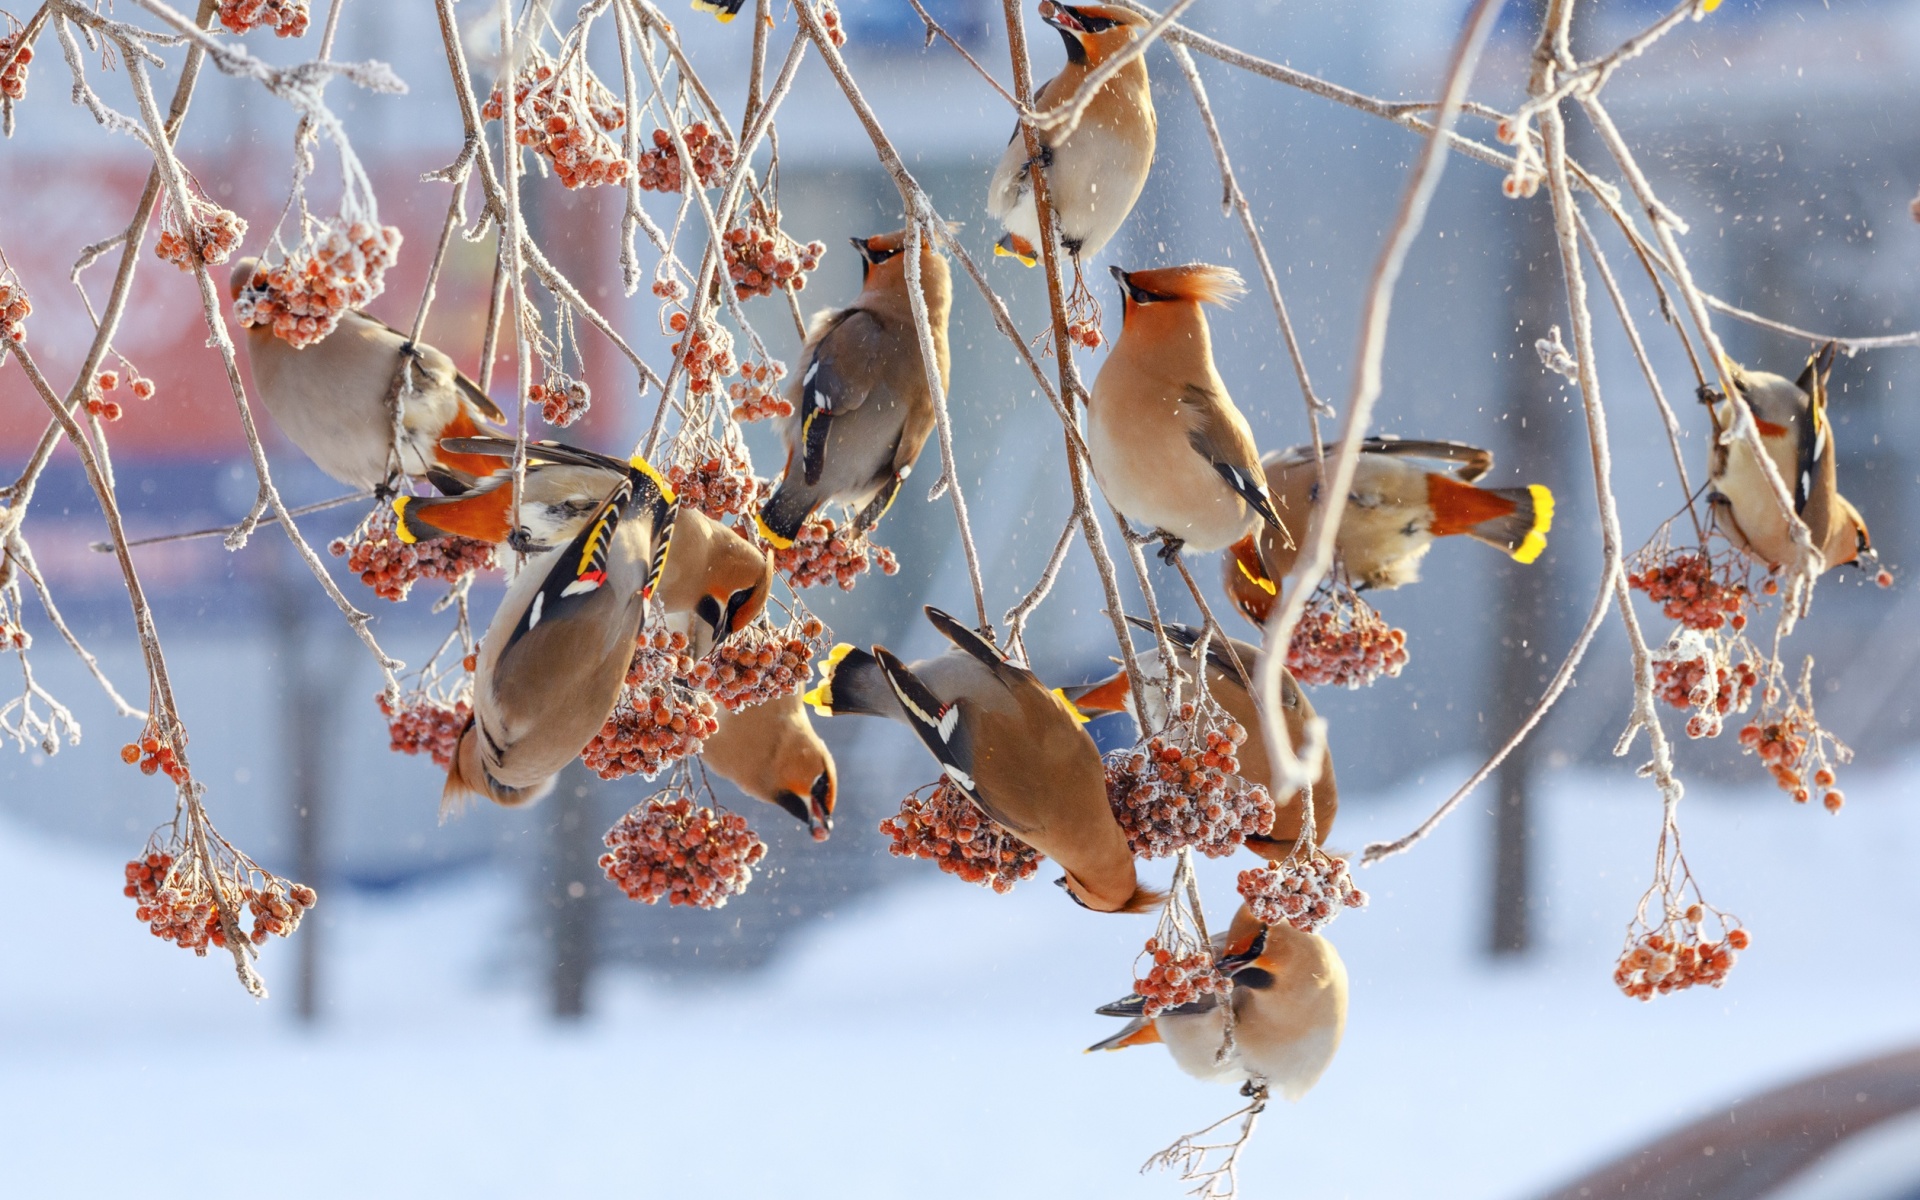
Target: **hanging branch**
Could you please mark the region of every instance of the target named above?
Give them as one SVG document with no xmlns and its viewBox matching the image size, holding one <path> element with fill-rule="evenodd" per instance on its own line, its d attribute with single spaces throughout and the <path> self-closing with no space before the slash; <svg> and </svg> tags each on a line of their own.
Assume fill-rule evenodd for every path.
<svg viewBox="0 0 1920 1200">
<path fill-rule="evenodd" d="M 1408 253 L 1419 232 L 1447 159 L 1447 133 L 1459 115 L 1466 91 L 1503 0 L 1477 0 L 1452 54 L 1434 131 L 1412 173 L 1366 293 L 1352 391 L 1339 442 L 1332 457 L 1322 495 L 1344 498 L 1350 490 L 1362 442 L 1381 388 L 1381 366 L 1394 289 Z M 1331 570 L 1335 540 L 1346 505 L 1331 503 L 1314 508 L 1292 577 L 1283 584 L 1285 598 L 1267 622 L 1264 652 L 1258 674 L 1258 698 L 1264 712 L 1281 713 L 1281 674 L 1288 644 L 1309 598 Z M 1323 719 L 1308 722 L 1300 754 L 1290 745 L 1282 721 L 1266 721 L 1265 734 L 1276 796 L 1308 789 L 1318 777 L 1326 750 Z"/>
</svg>

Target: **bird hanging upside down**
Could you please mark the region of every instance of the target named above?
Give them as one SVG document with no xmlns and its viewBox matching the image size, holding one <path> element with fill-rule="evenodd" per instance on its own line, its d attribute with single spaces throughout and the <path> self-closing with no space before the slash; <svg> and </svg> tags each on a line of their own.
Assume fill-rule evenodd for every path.
<svg viewBox="0 0 1920 1200">
<path fill-rule="evenodd" d="M 1312 1088 L 1330 1064 L 1342 1040 L 1348 1005 L 1348 980 L 1344 965 L 1333 945 L 1322 936 L 1300 932 L 1289 925 L 1262 926 L 1243 903 L 1227 932 L 1215 936 L 1220 969 L 1232 979 L 1233 1044 L 1223 1059 L 1220 1053 L 1226 1042 L 1225 1014 L 1218 994 L 1145 1018 L 1143 998 L 1135 994 L 1096 1010 L 1099 1014 L 1133 1018 L 1122 1031 L 1089 1047 L 1089 1052 L 1156 1043 L 1165 1044 L 1180 1069 L 1206 1082 L 1261 1082 L 1273 1087 L 1289 1100 L 1297 1100 Z"/>
<path fill-rule="evenodd" d="M 1704 387 L 1700 398 L 1708 405 L 1714 433 L 1709 452 L 1709 504 L 1716 526 L 1732 545 L 1774 569 L 1795 557 L 1788 523 L 1762 466 L 1744 437 L 1725 438 L 1738 419 L 1737 403 L 1745 406 L 1752 416 L 1762 442 L 1791 495 L 1794 511 L 1808 527 L 1813 546 L 1822 552 L 1826 569 L 1852 563 L 1875 570 L 1880 567 L 1863 516 L 1838 490 L 1836 454 L 1827 407 L 1829 378 L 1838 346 L 1831 341 L 1811 355 L 1797 381 L 1728 363 L 1726 375 L 1735 388 L 1733 398 Z"/>
<path fill-rule="evenodd" d="M 649 468 L 622 482 L 570 544 L 549 550 L 533 560 L 515 577 L 481 641 L 473 677 L 473 715 L 459 739 L 443 794 L 443 810 L 470 793 L 509 807 L 533 803 L 551 789 L 552 777 L 582 752 L 614 708 L 634 653 L 635 641 L 667 556 L 677 507 L 672 492 L 654 485 L 658 476 Z"/>
<path fill-rule="evenodd" d="M 1066 871 L 1062 886 L 1082 906 L 1101 912 L 1140 912 L 1159 904 L 1162 895 L 1138 883 L 1133 855 L 1108 802 L 1104 767 L 1098 749 L 1082 727 L 1084 719 L 1060 693 L 1047 689 L 1031 672 L 1006 660 L 990 642 L 931 605 L 924 613 L 952 647 L 939 657 L 907 666 L 880 645 L 864 652 L 844 643 L 835 647 L 821 667 L 822 679 L 805 698 L 823 716 L 854 714 L 888 717 L 911 727 L 940 764 L 943 773 L 987 815 L 1029 846 L 1054 859 Z"/>
<path fill-rule="evenodd" d="M 496 468 L 464 494 L 452 497 L 399 497 L 394 501 L 398 537 L 410 543 L 452 534 L 511 545 L 526 552 L 545 550 L 574 538 L 612 492 L 628 479 L 640 490 L 665 488 L 643 459 L 622 460 L 552 441 L 529 443 L 518 522 L 508 517 L 514 491 L 510 464 L 516 443 L 507 437 L 454 439 L 452 447 L 464 456 L 491 462 Z M 763 612 L 773 581 L 772 558 L 731 529 L 694 508 L 678 506 L 673 531 L 674 552 L 659 583 L 659 604 L 670 617 L 690 615 L 705 623 L 705 630 L 693 631 L 697 656 L 749 624 Z"/>
</svg>

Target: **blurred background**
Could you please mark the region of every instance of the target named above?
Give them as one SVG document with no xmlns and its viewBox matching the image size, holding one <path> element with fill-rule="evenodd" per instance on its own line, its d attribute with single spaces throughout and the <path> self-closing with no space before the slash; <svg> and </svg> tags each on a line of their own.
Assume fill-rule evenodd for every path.
<svg viewBox="0 0 1920 1200">
<path fill-rule="evenodd" d="M 713 913 L 627 903 L 594 867 L 601 831 L 651 787 L 570 773 L 545 805 L 437 821 L 438 770 L 388 750 L 376 669 L 278 533 L 263 528 L 240 554 L 205 539 L 137 551 L 214 819 L 237 846 L 322 892 L 298 936 L 263 953 L 272 1001 L 247 1000 L 218 959 L 199 963 L 148 936 L 119 894 L 121 865 L 172 812 L 172 790 L 123 766 L 112 750 L 134 735 L 31 606 L 34 673 L 86 726 L 83 747 L 0 755 L 0 896 L 17 948 L 0 975 L 0 1139 L 28 1195 L 94 1195 L 137 1179 L 148 1194 L 528 1194 L 611 1183 L 651 1196 L 701 1187 L 791 1195 L 1177 1196 L 1177 1181 L 1135 1169 L 1156 1148 L 1238 1106 L 1150 1049 L 1085 1058 L 1151 921 L 1083 914 L 1039 878 L 1000 898 L 888 854 L 875 826 L 933 767 L 907 731 L 882 722 L 822 722 L 842 776 L 835 836 L 817 846 L 783 813 L 738 800 L 771 850 L 750 891 Z M 1317 1091 L 1270 1111 L 1245 1164 L 1245 1195 L 1530 1197 L 1552 1191 L 1659 1135 L 1801 1075 L 1920 1042 L 1914 995 L 1915 697 L 1920 601 L 1901 569 L 1919 560 L 1920 444 L 1909 430 L 1912 350 L 1843 358 L 1832 377 L 1841 475 L 1900 581 L 1890 593 L 1834 572 L 1788 650 L 1817 657 L 1822 721 L 1856 749 L 1841 816 L 1794 807 L 1727 738 L 1681 746 L 1688 858 L 1710 899 L 1742 917 L 1757 939 L 1723 990 L 1632 1004 L 1609 981 L 1624 927 L 1651 875 L 1659 797 L 1611 752 L 1630 698 L 1624 640 L 1611 625 L 1542 732 L 1425 846 L 1360 875 L 1374 902 L 1330 928 L 1353 977 L 1348 1040 Z M 1566 317 L 1546 198 L 1507 201 L 1494 169 L 1456 158 L 1398 291 L 1379 430 L 1493 447 L 1496 485 L 1544 481 L 1559 500 L 1548 552 L 1530 568 L 1474 544 L 1437 547 L 1420 586 L 1376 598 L 1412 648 L 1405 673 L 1361 692 L 1320 692 L 1346 802 L 1329 846 L 1349 851 L 1412 828 L 1521 719 L 1572 639 L 1598 580 L 1599 538 L 1579 399 L 1532 348 Z M 1684 244 L 1701 285 L 1732 303 L 1820 332 L 1867 335 L 1920 328 L 1914 281 L 1920 4 L 1890 0 L 1731 0 L 1622 70 L 1605 93 L 1662 197 L 1692 224 Z M 1201 69 L 1276 265 L 1318 392 L 1345 405 L 1361 294 L 1419 140 L 1403 129 L 1201 58 Z M 190 279 L 144 256 L 118 349 L 159 388 L 111 431 L 119 493 L 135 538 L 239 520 L 256 485 Z M 32 294 L 35 356 L 64 385 L 91 329 L 67 276 L 77 249 L 119 229 L 146 177 L 141 153 L 67 103 L 64 64 L 47 36 L 0 158 L 0 243 Z M 963 279 L 952 314 L 954 435 L 995 618 L 1036 579 L 1069 508 L 1057 420 Z M 1003 103 L 898 0 L 843 0 L 850 64 L 908 164 L 980 258 L 991 245 L 984 184 L 1013 124 Z M 419 176 L 454 159 L 461 139 L 431 5 L 347 4 L 336 56 L 391 61 L 409 93 L 328 92 L 406 245 L 375 313 L 409 322 L 447 199 Z M 1466 5 L 1455 0 L 1202 2 L 1186 21 L 1228 43 L 1392 101 L 1432 95 Z M 899 198 L 829 76 L 812 60 L 780 115 L 783 226 L 830 248 L 801 305 L 844 304 L 858 288 L 847 238 L 900 227 Z M 1188 93 L 1165 50 L 1152 51 L 1160 151 L 1145 196 L 1105 258 L 1129 267 L 1207 259 L 1256 273 Z M 25 531 L 73 628 L 136 704 L 142 678 L 125 597 L 85 475 L 63 447 L 45 474 Z M 878 531 L 903 570 L 808 600 L 841 638 L 917 657 L 936 648 L 918 606 L 969 604 L 950 508 L 912 484 Z M 179 148 L 210 196 L 247 218 L 256 252 L 285 202 L 293 118 L 254 85 L 206 73 Z M 534 236 L 652 362 L 668 360 L 653 296 L 620 296 L 617 195 L 527 179 Z M 1618 496 L 1630 548 L 1683 504 L 1654 406 L 1616 323 L 1595 295 Z M 1259 291 L 1212 318 L 1220 369 L 1265 450 L 1306 440 L 1299 386 Z M 1093 565 L 1079 546 L 1027 635 L 1039 673 L 1061 684 L 1103 675 L 1113 648 Z M 1600 233 L 1703 473 L 1707 428 L 1685 359 L 1619 236 Z M 476 374 L 492 245 L 456 240 L 426 335 Z M 585 335 L 594 411 L 568 438 L 617 450 L 653 415 L 628 366 Z M 431 583 L 391 606 L 328 560 L 391 653 L 418 662 L 444 636 Z M 718 95 L 742 94 L 748 29 L 687 12 L 677 29 Z M 1523 94 L 1533 6 L 1513 0 L 1473 96 L 1507 109 Z M 1725 1192 L 1653 1190 L 1647 1176 L 1616 1195 L 1818 1195 L 1841 1159 L 1815 1154 Z M 24 462 L 46 419 L 18 371 L 0 367 L 0 462 Z M 1605 50 L 1669 7 L 1653 0 L 1581 4 L 1575 48 Z M 998 4 L 929 0 L 928 7 L 1004 79 Z M 1793 376 L 1811 346 L 1723 319 L 1716 326 L 1737 360 Z M 1920 1155 L 1889 1152 L 1836 1196 L 1920 1196 Z M 986 268 L 1024 330 L 1044 325 L 1044 280 L 999 259 Z M 341 491 L 268 428 L 277 481 L 295 505 Z M 788 363 L 799 341 L 781 305 L 755 300 L 748 312 Z M 494 9 L 460 7 L 483 80 Z M 316 547 L 353 528 L 358 505 L 302 522 Z M 1202 866 L 1218 919 L 1229 914 L 1234 862 Z M 253 34 L 250 51 L 290 63 L 315 47 Z M 1028 14 L 1037 73 L 1058 69 L 1060 48 Z M 1193 616 L 1177 577 L 1153 567 L 1163 606 Z M 90 70 L 107 102 L 132 112 L 123 75 Z M 768 429 L 747 434 L 762 472 L 780 461 Z M 1573 152 L 1598 167 L 1604 151 L 1576 119 Z M 1093 727 L 1105 745 L 1131 741 L 1124 717 Z M 1888 1122 L 1894 1148 L 1920 1146 L 1920 1126 Z M 476 617 L 491 613 L 498 579 L 476 587 Z M 322 152 L 317 209 L 337 183 Z M 1211 561 L 1195 569 L 1224 615 Z"/>
</svg>

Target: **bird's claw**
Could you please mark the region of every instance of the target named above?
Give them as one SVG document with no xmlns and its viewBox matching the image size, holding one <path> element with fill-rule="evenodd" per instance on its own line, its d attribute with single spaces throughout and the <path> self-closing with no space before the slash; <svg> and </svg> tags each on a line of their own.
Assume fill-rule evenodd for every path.
<svg viewBox="0 0 1920 1200">
<path fill-rule="evenodd" d="M 1702 383 L 1696 389 L 1696 396 L 1700 403 L 1711 406 L 1720 403 L 1725 399 L 1724 394 L 1710 383 Z"/>
<path fill-rule="evenodd" d="M 1175 565 L 1185 540 L 1164 532 L 1160 534 L 1163 544 L 1157 555 L 1165 565 L 1171 566 Z"/>
</svg>

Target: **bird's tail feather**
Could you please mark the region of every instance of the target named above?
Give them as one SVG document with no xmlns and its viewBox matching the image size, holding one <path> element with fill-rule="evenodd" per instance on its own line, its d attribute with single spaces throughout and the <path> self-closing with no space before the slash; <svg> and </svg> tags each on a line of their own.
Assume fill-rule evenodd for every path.
<svg viewBox="0 0 1920 1200">
<path fill-rule="evenodd" d="M 1521 563 L 1533 563 L 1545 549 L 1554 513 L 1554 497 L 1546 485 L 1536 484 L 1514 489 L 1484 489 L 1460 482 L 1437 472 L 1428 476 L 1428 499 L 1434 515 L 1432 532 L 1436 537 L 1462 534 L 1500 549 Z"/>
<path fill-rule="evenodd" d="M 834 647 L 822 663 L 820 682 L 802 698 L 809 705 L 821 716 L 858 715 L 888 716 L 896 713 L 897 707 L 875 655 L 843 642 Z"/>
<path fill-rule="evenodd" d="M 786 549 L 792 545 L 801 527 L 817 507 L 812 497 L 784 478 L 756 516 L 756 523 L 762 536 L 777 548 Z"/>
</svg>

